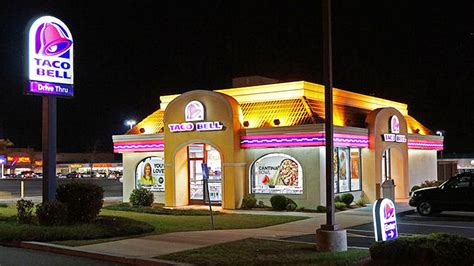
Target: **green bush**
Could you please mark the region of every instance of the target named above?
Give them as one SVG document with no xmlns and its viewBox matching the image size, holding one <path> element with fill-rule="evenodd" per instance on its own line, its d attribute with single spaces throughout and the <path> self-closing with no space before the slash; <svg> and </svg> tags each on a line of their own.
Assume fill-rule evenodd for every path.
<svg viewBox="0 0 474 266">
<path fill-rule="evenodd" d="M 279 211 L 285 210 L 287 205 L 287 198 L 283 195 L 275 195 L 271 197 L 270 202 L 273 209 Z"/>
<path fill-rule="evenodd" d="M 31 224 L 33 221 L 33 212 L 34 204 L 31 200 L 27 200 L 21 199 L 19 200 L 18 200 L 16 205 L 17 209 L 17 217 L 18 223 L 23 224 Z"/>
<path fill-rule="evenodd" d="M 56 197 L 58 201 L 64 203 L 67 207 L 67 213 L 68 221 L 72 223 L 77 222 L 90 222 L 96 218 L 102 207 L 104 190 L 99 186 L 95 184 L 86 182 L 72 182 L 70 183 L 58 185 Z"/>
<path fill-rule="evenodd" d="M 263 201 L 261 200 L 259 201 L 258 202 L 258 207 L 262 208 L 266 206 L 265 205 Z"/>
<path fill-rule="evenodd" d="M 244 196 L 243 200 L 242 198 L 242 203 L 241 208 L 246 209 L 251 209 L 256 207 L 257 205 L 257 201 L 255 197 L 255 195 L 251 194 Z"/>
<path fill-rule="evenodd" d="M 63 225 L 67 223 L 67 206 L 59 201 L 52 201 L 50 202 L 45 202 L 37 205 L 36 210 L 36 215 L 38 219 L 38 224 L 47 226 L 54 225 Z"/>
<path fill-rule="evenodd" d="M 335 202 L 335 208 L 338 210 L 344 210 L 346 207 L 347 206 L 346 203 L 342 202 Z"/>
<path fill-rule="evenodd" d="M 287 205 L 286 208 L 287 211 L 295 211 L 297 207 L 295 204 L 291 203 Z"/>
<path fill-rule="evenodd" d="M 154 201 L 154 194 L 148 190 L 144 188 L 139 188 L 141 189 L 134 189 L 131 194 L 129 200 L 133 207 L 148 207 L 152 205 Z"/>
<path fill-rule="evenodd" d="M 287 205 L 292 204 L 296 206 L 297 208 L 298 206 L 298 205 L 295 201 L 288 197 L 287 198 L 287 203 L 286 201 Z"/>
<path fill-rule="evenodd" d="M 322 205 L 318 205 L 316 209 L 317 212 L 323 213 L 327 212 L 327 207 Z"/>
<path fill-rule="evenodd" d="M 336 195 L 334 199 L 334 202 L 342 202 L 341 197 L 340 195 Z"/>
<path fill-rule="evenodd" d="M 385 261 L 387 262 L 396 261 L 402 264 L 407 262 L 411 265 L 472 265 L 474 262 L 474 241 L 464 237 L 442 233 L 435 233 L 427 236 L 401 237 L 393 240 L 382 242 L 377 242 L 370 247 L 370 253 L 371 257 L 374 261 L 381 262 Z"/>
<path fill-rule="evenodd" d="M 354 196 L 350 193 L 345 193 L 341 195 L 341 202 L 344 202 L 347 206 L 348 207 L 350 206 L 354 199 Z"/>
<path fill-rule="evenodd" d="M 358 200 L 357 200 L 356 204 L 361 207 L 365 207 L 366 206 L 368 202 L 362 197 Z"/>
</svg>

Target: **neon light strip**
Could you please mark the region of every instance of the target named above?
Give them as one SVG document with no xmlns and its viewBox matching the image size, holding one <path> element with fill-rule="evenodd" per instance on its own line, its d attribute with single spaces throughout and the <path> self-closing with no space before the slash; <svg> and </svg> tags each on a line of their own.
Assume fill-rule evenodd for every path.
<svg viewBox="0 0 474 266">
<path fill-rule="evenodd" d="M 243 136 L 241 139 L 241 148 L 253 148 L 270 147 L 293 146 L 324 146 L 325 142 L 324 133 L 310 133 L 306 134 L 293 134 L 271 135 Z M 344 134 L 334 134 L 334 146 L 368 147 L 368 136 L 363 136 Z"/>
<path fill-rule="evenodd" d="M 138 141 L 122 142 L 118 142 L 114 143 L 114 152 L 118 153 L 121 152 L 126 152 L 147 151 L 164 151 L 164 141 L 162 140 L 153 140 L 151 141 Z"/>
<path fill-rule="evenodd" d="M 410 140 L 409 138 L 408 143 L 408 148 L 410 149 L 414 149 L 433 150 L 443 150 L 444 148 L 443 142 L 441 141 L 428 141 L 414 140 Z"/>
</svg>

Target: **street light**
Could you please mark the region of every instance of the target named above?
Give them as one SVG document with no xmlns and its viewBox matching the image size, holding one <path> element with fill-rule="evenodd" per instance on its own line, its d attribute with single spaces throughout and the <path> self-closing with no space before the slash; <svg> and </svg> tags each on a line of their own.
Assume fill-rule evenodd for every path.
<svg viewBox="0 0 474 266">
<path fill-rule="evenodd" d="M 125 123 L 127 125 L 130 127 L 131 130 L 136 123 L 136 121 L 134 120 L 126 120 Z"/>
</svg>

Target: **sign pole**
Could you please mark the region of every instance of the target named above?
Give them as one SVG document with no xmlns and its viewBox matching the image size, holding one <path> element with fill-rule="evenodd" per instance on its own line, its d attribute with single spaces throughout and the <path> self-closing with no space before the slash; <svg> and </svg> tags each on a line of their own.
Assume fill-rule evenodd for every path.
<svg viewBox="0 0 474 266">
<path fill-rule="evenodd" d="M 325 145 L 326 151 L 325 155 L 326 165 L 326 204 L 327 208 L 326 215 L 326 224 L 321 225 L 320 229 L 316 230 L 316 242 L 317 250 L 322 251 L 347 251 L 347 238 L 346 231 L 341 229 L 335 222 L 334 189 L 334 175 L 333 154 L 334 150 L 333 139 L 333 97 L 332 62 L 331 19 L 331 0 L 322 0 L 322 7 L 323 57 L 324 87 L 325 85 Z"/>
<path fill-rule="evenodd" d="M 209 208 L 211 220 L 211 225 L 213 230 L 215 230 L 215 228 L 213 216 L 212 207 L 209 190 L 209 182 L 208 184 L 209 176 L 209 170 L 206 163 L 203 163 L 201 164 L 202 168 L 202 175 L 204 183 L 205 193 L 205 197 L 207 197 L 209 205 Z"/>
<path fill-rule="evenodd" d="M 43 119 L 42 120 L 42 138 L 43 160 L 43 202 L 46 202 L 55 200 L 56 184 L 56 122 L 56 97 L 51 95 L 42 96 Z"/>
</svg>

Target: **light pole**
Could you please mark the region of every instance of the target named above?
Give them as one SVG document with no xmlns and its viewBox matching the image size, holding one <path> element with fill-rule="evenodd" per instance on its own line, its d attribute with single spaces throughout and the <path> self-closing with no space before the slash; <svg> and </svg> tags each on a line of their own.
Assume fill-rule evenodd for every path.
<svg viewBox="0 0 474 266">
<path fill-rule="evenodd" d="M 332 79 L 332 52 L 331 29 L 331 0 L 322 0 L 322 6 L 323 58 L 323 62 L 325 94 L 325 126 L 326 166 L 326 203 L 327 207 L 326 216 L 326 224 L 321 225 L 321 228 L 316 230 L 316 246 L 318 251 L 347 251 L 347 237 L 346 230 L 341 229 L 335 222 L 334 193 L 334 183 L 333 146 L 333 114 L 332 110 L 333 106 L 333 97 L 332 92 L 333 88 Z"/>
<path fill-rule="evenodd" d="M 130 127 L 131 130 L 136 123 L 136 121 L 134 120 L 126 120 L 125 123 L 127 125 Z"/>
<path fill-rule="evenodd" d="M 442 137 L 444 137 L 444 130 L 437 130 L 436 133 L 436 135 L 438 135 Z M 441 148 L 440 153 L 440 159 L 443 159 L 443 151 Z"/>
</svg>

